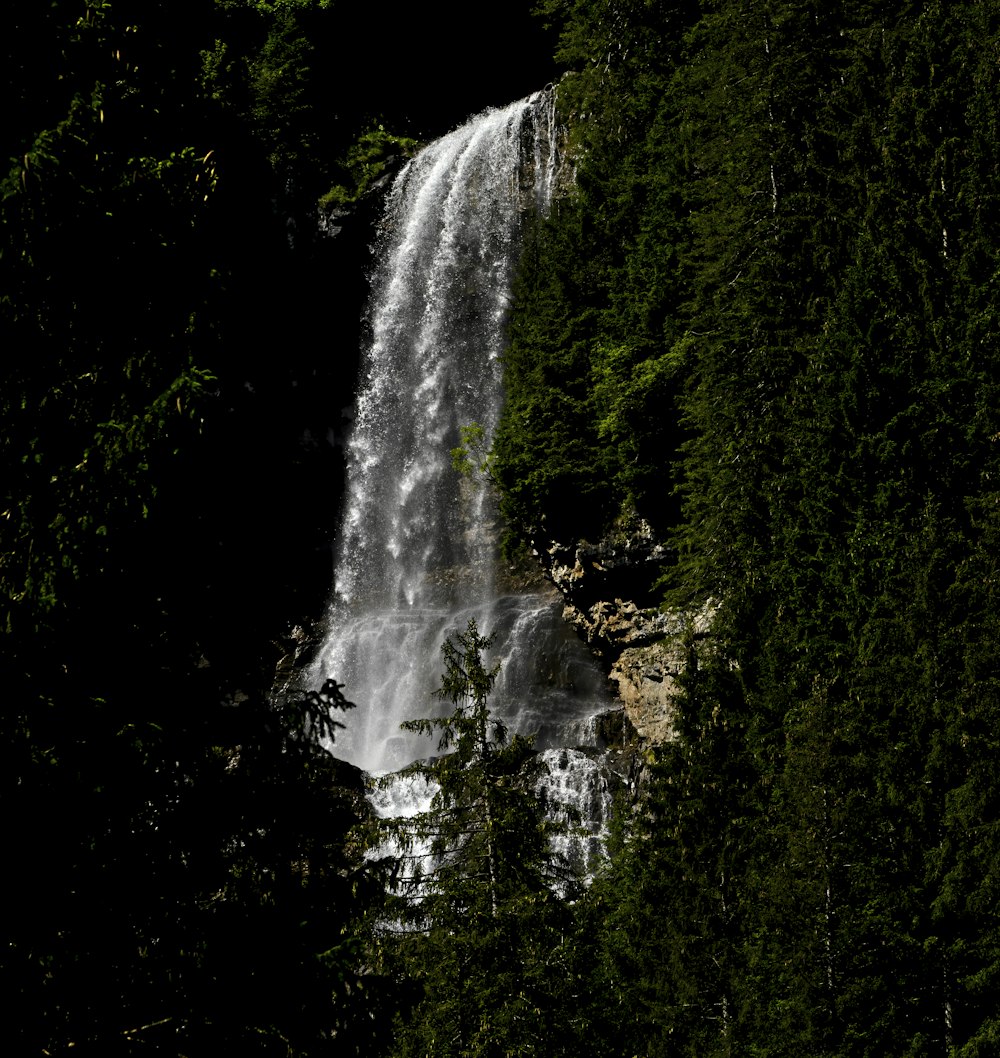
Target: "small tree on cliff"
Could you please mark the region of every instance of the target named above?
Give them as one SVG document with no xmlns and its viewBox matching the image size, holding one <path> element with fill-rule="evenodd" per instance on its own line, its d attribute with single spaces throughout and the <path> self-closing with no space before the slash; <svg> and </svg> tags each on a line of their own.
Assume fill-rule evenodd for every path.
<svg viewBox="0 0 1000 1058">
<path fill-rule="evenodd" d="M 546 883 L 547 829 L 533 788 L 539 767 L 529 739 L 516 735 L 508 740 L 504 723 L 490 714 L 487 702 L 499 672 L 498 663 L 488 668 L 483 658 L 494 637 L 480 635 L 474 618 L 463 632 L 453 634 L 442 646 L 445 669 L 437 695 L 454 706 L 448 716 L 410 720 L 402 727 L 426 734 L 439 733 L 439 758 L 413 763 L 406 771 L 438 787 L 427 812 L 385 824 L 402 851 L 391 885 L 396 922 L 379 939 L 389 966 L 413 979 L 424 992 L 407 1024 L 398 1026 L 396 1055 L 464 1056 L 554 1054 L 552 1040 L 565 1037 L 552 1022 L 561 1009 L 559 962 L 565 909 Z"/>
</svg>

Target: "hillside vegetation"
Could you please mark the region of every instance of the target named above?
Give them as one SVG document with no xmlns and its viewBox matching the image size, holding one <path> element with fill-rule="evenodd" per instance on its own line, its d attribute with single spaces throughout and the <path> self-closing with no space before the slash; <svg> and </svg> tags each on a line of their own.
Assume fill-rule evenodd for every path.
<svg viewBox="0 0 1000 1058">
<path fill-rule="evenodd" d="M 692 609 L 713 598 L 719 606 L 710 637 L 690 640 L 678 740 L 661 751 L 649 815 L 592 899 L 600 904 L 607 1054 L 802 1056 L 990 1054 L 997 1048 L 998 683 L 998 524 L 1000 184 L 996 175 L 999 5 L 775 2 L 651 3 L 550 2 L 545 5 L 563 27 L 560 55 L 571 71 L 558 89 L 577 170 L 576 189 L 536 231 L 523 270 L 506 365 L 509 400 L 495 451 L 506 514 L 521 536 L 539 545 L 606 533 L 624 509 L 644 515 L 674 552 L 660 589 L 664 605 Z"/>
<path fill-rule="evenodd" d="M 319 0 L 23 0 L 0 44 L 7 101 L 0 186 L 0 623 L 0 767 L 9 907 L 0 963 L 8 1009 L 4 1051 L 32 1057 L 393 1055 L 698 1058 L 991 1058 L 1000 1048 L 1000 353 L 999 2 L 543 0 L 534 38 L 519 4 L 489 39 L 470 35 L 451 68 L 431 46 L 469 17 L 457 4 L 407 11 L 394 35 L 384 11 Z M 349 403 L 367 266 L 364 189 L 402 152 L 476 108 L 530 90 L 518 59 L 557 39 L 558 90 L 575 184 L 529 233 L 511 319 L 506 411 L 490 458 L 512 544 L 597 539 L 637 513 L 670 548 L 655 597 L 684 614 L 713 605 L 711 634 L 688 634 L 676 739 L 656 752 L 645 801 L 621 808 L 607 868 L 574 902 L 557 897 L 521 764 L 534 756 L 520 739 L 426 767 L 451 781 L 423 825 L 440 838 L 440 864 L 423 914 L 384 910 L 403 866 L 364 859 L 367 819 L 361 779 L 323 750 L 352 691 L 334 684 L 278 706 L 269 691 L 290 623 L 323 609 L 340 474 L 339 406 Z M 483 692 L 453 696 L 455 730 L 490 721 Z M 335 240 L 319 238 L 316 206 L 353 207 Z M 455 648 L 445 651 L 443 691 L 455 686 Z M 413 85 L 403 98 L 391 72 L 405 67 Z"/>
</svg>

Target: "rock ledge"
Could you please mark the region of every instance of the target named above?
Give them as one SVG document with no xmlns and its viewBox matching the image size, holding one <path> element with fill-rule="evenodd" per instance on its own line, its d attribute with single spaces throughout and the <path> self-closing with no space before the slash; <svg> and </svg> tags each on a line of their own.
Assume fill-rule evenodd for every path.
<svg viewBox="0 0 1000 1058">
<path fill-rule="evenodd" d="M 673 738 L 679 676 L 686 662 L 685 642 L 692 633 L 699 638 L 707 633 L 715 606 L 709 605 L 696 614 L 662 612 L 657 608 L 654 587 L 669 554 L 643 519 L 632 518 L 615 533 L 596 543 L 585 541 L 570 545 L 555 541 L 534 549 L 546 573 L 564 597 L 564 616 L 604 664 L 630 725 L 643 743 L 658 744 Z"/>
</svg>

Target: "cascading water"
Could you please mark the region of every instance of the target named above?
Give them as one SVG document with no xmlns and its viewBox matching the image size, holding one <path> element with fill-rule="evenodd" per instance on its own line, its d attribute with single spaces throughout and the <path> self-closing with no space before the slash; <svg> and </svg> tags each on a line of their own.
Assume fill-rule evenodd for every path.
<svg viewBox="0 0 1000 1058">
<path fill-rule="evenodd" d="M 505 592 L 495 529 L 495 502 L 487 483 L 464 480 L 452 467 L 450 451 L 459 444 L 460 427 L 478 423 L 488 444 L 502 404 L 501 356 L 511 284 L 526 210 L 548 210 L 556 173 L 556 142 L 551 92 L 485 113 L 424 149 L 399 175 L 389 196 L 369 309 L 370 344 L 364 355 L 353 431 L 348 448 L 348 493 L 338 552 L 336 593 L 313 681 L 335 677 L 359 708 L 349 715 L 334 751 L 372 774 L 386 773 L 437 750 L 434 742 L 400 730 L 400 722 L 441 710 L 432 693 L 441 681 L 441 642 L 474 616 L 481 632 L 497 632 L 495 653 L 502 670 L 489 705 L 515 733 L 535 734 L 540 748 L 593 742 L 592 717 L 611 705 L 602 674 L 562 620 L 554 595 Z"/>
</svg>

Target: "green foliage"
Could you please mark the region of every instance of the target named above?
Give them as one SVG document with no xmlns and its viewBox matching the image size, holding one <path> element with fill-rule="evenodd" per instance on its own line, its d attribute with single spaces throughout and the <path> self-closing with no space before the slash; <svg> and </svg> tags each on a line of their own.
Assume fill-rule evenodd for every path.
<svg viewBox="0 0 1000 1058">
<path fill-rule="evenodd" d="M 248 70 L 279 65 L 280 50 L 263 48 L 276 26 L 246 4 L 113 2 L 22 5 L 3 41 L 5 88 L 18 113 L 4 130 L 0 201 L 0 469 L 0 615 L 5 635 L 0 671 L 6 705 L 0 725 L 4 807 L 12 816 L 5 852 L 18 869 L 10 887 L 18 918 L 5 937 L 0 978 L 18 1012 L 9 1034 L 12 1051 L 27 1054 L 311 1054 L 336 1035 L 369 1053 L 380 1036 L 360 996 L 379 985 L 358 973 L 349 928 L 376 893 L 346 839 L 364 809 L 360 783 L 318 744 L 343 699 L 338 687 L 279 709 L 268 703 L 275 659 L 272 644 L 296 612 L 276 562 L 297 564 L 275 495 L 298 471 L 302 406 L 291 415 L 282 395 L 303 363 L 290 354 L 279 368 L 246 348 L 267 350 L 277 336 L 294 349 L 304 252 L 294 257 L 277 203 L 290 203 L 265 133 L 300 96 L 279 91 L 281 80 L 302 89 L 304 65 L 283 67 L 273 92 L 251 114 Z"/>
<path fill-rule="evenodd" d="M 395 834 L 430 846 L 434 869 L 402 868 L 387 913 L 354 851 L 361 786 L 316 745 L 343 700 L 338 686 L 278 710 L 269 706 L 264 614 L 283 593 L 245 571 L 292 548 L 266 517 L 295 460 L 267 464 L 292 428 L 265 398 L 310 375 L 251 365 L 247 347 L 307 348 L 288 329 L 331 289 L 295 223 L 331 185 L 326 205 L 352 204 L 414 146 L 356 107 L 346 114 L 334 60 L 355 24 L 324 0 L 59 1 L 21 6 L 1 44 L 8 105 L 0 193 L 0 410 L 3 414 L 0 567 L 4 622 L 2 760 L 13 915 L 0 972 L 18 1019 L 10 1044 L 20 1053 L 304 1054 L 349 1046 L 375 1053 L 408 980 L 417 992 L 392 1044 L 398 1054 L 895 1055 L 992 1055 L 998 1038 L 997 568 L 998 368 L 997 4 L 664 3 L 544 0 L 540 15 L 559 31 L 560 101 L 576 183 L 528 233 L 504 363 L 508 398 L 490 462 L 475 423 L 464 429 L 455 464 L 498 481 L 510 530 L 534 542 L 605 534 L 624 508 L 644 514 L 678 554 L 663 591 L 682 606 L 720 599 L 709 630 L 687 630 L 676 741 L 660 750 L 648 794 L 609 870 L 571 909 L 553 896 L 527 741 L 506 739 L 486 706 L 495 675 L 474 624 L 445 645 L 445 717 L 413 722 L 451 751 L 413 769 L 440 787 L 430 811 Z M 367 910 L 385 924 L 374 951 L 360 949 L 355 921 Z M 357 970 L 377 955 L 386 977 Z"/>
<path fill-rule="evenodd" d="M 590 305 L 592 292 L 587 283 L 590 275 L 576 273 L 576 261 L 587 258 L 581 244 L 582 233 L 566 223 L 549 229 L 540 224 L 528 234 L 515 296 L 515 310 L 511 319 L 509 346 L 503 357 L 507 400 L 494 438 L 495 466 L 504 516 L 527 539 L 543 533 L 550 539 L 574 533 L 584 536 L 600 526 L 613 501 L 605 468 L 608 459 L 598 442 L 589 410 L 591 398 L 587 384 L 587 344 L 594 325 L 591 310 L 575 316 L 565 311 L 566 304 Z"/>
<path fill-rule="evenodd" d="M 459 474 L 476 485 L 482 477 L 492 481 L 492 466 L 494 459 L 491 449 L 487 444 L 485 430 L 479 423 L 473 423 L 459 428 L 460 445 L 451 450 L 452 467 Z"/>
<path fill-rule="evenodd" d="M 340 166 L 344 182 L 336 185 L 320 198 L 320 207 L 325 209 L 349 206 L 355 203 L 384 176 L 391 171 L 390 167 L 402 158 L 410 158 L 417 150 L 420 144 L 412 138 L 395 135 L 385 129 L 383 123 L 373 123 L 348 149 Z"/>
<path fill-rule="evenodd" d="M 686 608 L 721 599 L 709 633 L 715 649 L 690 652 L 674 745 L 663 749 L 643 822 L 581 909 L 598 933 L 590 995 L 611 995 L 613 1015 L 588 1006 L 601 1053 L 777 1056 L 987 1053 L 997 1020 L 986 999 L 998 967 L 992 901 L 995 820 L 991 682 L 980 663 L 997 646 L 986 600 L 994 580 L 986 555 L 995 501 L 995 304 L 986 292 L 996 272 L 994 140 L 996 71 L 981 61 L 1000 24 L 997 4 L 911 5 L 889 12 L 875 4 L 587 4 L 554 0 L 541 13 L 560 26 L 560 58 L 573 69 L 559 87 L 578 182 L 525 251 L 505 367 L 509 398 L 495 447 L 505 515 L 526 539 L 606 533 L 623 504 L 647 513 L 678 554 L 663 586 L 669 603 Z"/>
<path fill-rule="evenodd" d="M 497 474 L 502 487 L 504 513 L 520 534 L 539 539 L 599 535 L 625 506 L 634 508 L 663 531 L 675 521 L 673 460 L 682 435 L 673 408 L 681 380 L 675 376 L 675 344 L 682 334 L 673 316 L 688 298 L 688 281 L 680 266 L 690 235 L 685 229 L 686 167 L 676 69 L 686 25 L 696 14 L 689 4 L 547 5 L 548 16 L 566 17 L 560 55 L 578 67 L 559 83 L 558 108 L 571 127 L 570 152 L 576 175 L 576 191 L 555 203 L 552 217 L 529 234 L 515 294 L 505 366 L 507 402 L 496 438 Z"/>
<path fill-rule="evenodd" d="M 566 912 L 547 884 L 547 833 L 533 789 L 538 766 L 528 740 L 518 735 L 508 741 L 503 724 L 489 714 L 488 699 L 500 667 L 483 661 L 493 637 L 480 635 L 474 618 L 443 644 L 444 673 L 438 695 L 453 707 L 447 716 L 411 720 L 403 725 L 407 730 L 439 734 L 440 757 L 410 765 L 401 775 L 430 782 L 435 790 L 429 810 L 410 818 L 385 821 L 381 831 L 402 847 L 403 860 L 394 866 L 393 892 L 378 942 L 385 966 L 410 977 L 423 992 L 414 1010 L 397 1025 L 396 1054 L 484 1055 L 565 1053 L 558 1035 L 563 997 L 557 968 L 565 957 L 561 928 Z"/>
</svg>

